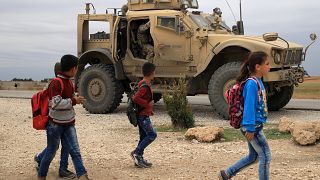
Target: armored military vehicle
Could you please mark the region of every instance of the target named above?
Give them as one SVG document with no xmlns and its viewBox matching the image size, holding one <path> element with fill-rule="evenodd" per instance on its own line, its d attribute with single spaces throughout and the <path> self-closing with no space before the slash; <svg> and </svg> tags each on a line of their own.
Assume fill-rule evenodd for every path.
<svg viewBox="0 0 320 180">
<path fill-rule="evenodd" d="M 141 66 L 148 61 L 153 63 L 157 66 L 156 73 L 156 79 L 153 85 L 155 102 L 159 100 L 164 89 L 163 82 L 172 82 L 178 78 L 187 78 L 189 83 L 188 95 L 207 94 L 214 110 L 227 119 L 227 104 L 223 93 L 235 83 L 235 79 L 242 63 L 249 53 L 255 51 L 265 51 L 271 58 L 271 71 L 263 78 L 268 94 L 268 106 L 270 110 L 277 110 L 285 106 L 291 99 L 295 85 L 304 81 L 304 68 L 300 66 L 305 57 L 305 52 L 302 46 L 282 39 L 275 33 L 268 33 L 258 36 L 245 36 L 241 20 L 231 29 L 222 21 L 222 14 L 219 8 L 215 8 L 212 13 L 205 13 L 198 11 L 198 0 L 129 0 L 127 5 L 120 9 L 112 9 L 110 14 L 107 9 L 106 14 L 99 14 L 91 13 L 92 4 L 86 4 L 86 14 L 78 14 L 78 23 L 77 50 L 79 58 L 79 69 L 75 79 L 77 90 L 87 99 L 83 106 L 91 113 L 112 113 L 119 105 L 124 93 L 130 91 L 130 83 L 142 77 Z M 148 42 L 153 48 L 153 55 L 152 59 L 147 59 L 137 37 L 138 27 L 149 22 L 151 27 L 147 30 Z M 107 25 L 104 31 L 90 33 L 89 28 L 93 22 L 102 22 Z M 313 35 L 312 40 L 317 36 Z"/>
</svg>

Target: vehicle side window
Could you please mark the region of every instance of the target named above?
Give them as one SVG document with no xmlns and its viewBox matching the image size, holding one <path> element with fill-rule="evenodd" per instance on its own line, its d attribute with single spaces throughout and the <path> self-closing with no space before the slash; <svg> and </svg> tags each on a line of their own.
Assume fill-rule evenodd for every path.
<svg viewBox="0 0 320 180">
<path fill-rule="evenodd" d="M 142 0 L 143 3 L 153 3 L 155 1 L 153 0 Z"/>
<path fill-rule="evenodd" d="M 139 0 L 130 0 L 131 5 L 132 4 L 136 4 L 139 3 Z"/>
<path fill-rule="evenodd" d="M 170 28 L 170 29 L 175 30 L 175 18 L 173 17 L 158 17 L 157 20 L 157 25 L 161 27 Z"/>
</svg>

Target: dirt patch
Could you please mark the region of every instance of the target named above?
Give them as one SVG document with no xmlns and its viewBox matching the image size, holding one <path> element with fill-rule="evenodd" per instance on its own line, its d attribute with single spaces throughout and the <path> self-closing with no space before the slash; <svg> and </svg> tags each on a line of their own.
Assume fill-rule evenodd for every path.
<svg viewBox="0 0 320 180">
<path fill-rule="evenodd" d="M 145 158 L 151 161 L 154 165 L 151 169 L 139 169 L 135 167 L 129 154 L 137 144 L 138 132 L 128 121 L 125 114 L 125 104 L 121 104 L 115 113 L 103 115 L 95 114 L 89 114 L 80 106 L 76 106 L 76 124 L 79 141 L 84 163 L 90 176 L 95 180 L 114 179 L 198 179 L 217 179 L 217 172 L 221 169 L 226 168 L 247 153 L 247 145 L 244 141 L 217 143 L 195 143 L 185 140 L 183 132 L 159 132 L 156 141 L 146 149 Z M 36 179 L 36 172 L 34 167 L 33 156 L 44 148 L 46 144 L 46 138 L 45 131 L 35 131 L 31 125 L 31 116 L 30 99 L 0 99 L 0 179 L 12 180 L 21 179 Z M 295 179 L 320 179 L 320 156 L 319 151 L 320 145 L 302 147 L 295 144 L 290 140 L 269 140 L 272 156 L 270 179 L 290 180 Z M 227 122 L 222 120 L 214 113 L 209 106 L 193 106 L 197 125 L 211 125 L 225 127 L 229 126 Z M 291 118 L 308 120 L 320 116 L 320 112 L 290 111 L 283 110 L 278 112 L 270 113 L 270 123 L 277 123 L 280 117 L 285 116 Z M 157 127 L 170 122 L 169 116 L 165 114 L 164 107 L 160 105 L 155 105 L 156 116 L 151 118 Z M 233 179 L 238 180 L 247 179 L 251 180 L 258 179 L 258 165 L 256 164 L 240 173 Z M 50 166 L 48 180 L 57 179 L 60 153 L 59 151 Z M 69 159 L 70 169 L 73 169 L 71 159 Z"/>
<path fill-rule="evenodd" d="M 307 77 L 305 78 L 305 82 L 319 83 L 320 83 L 320 76 L 313 76 L 311 77 Z"/>
<path fill-rule="evenodd" d="M 294 91 L 293 98 L 298 99 L 320 99 L 320 90 L 319 92 L 320 86 L 320 77 L 318 76 L 314 76 L 316 77 L 309 77 L 305 78 L 305 81 L 297 87 L 295 87 Z"/>
</svg>

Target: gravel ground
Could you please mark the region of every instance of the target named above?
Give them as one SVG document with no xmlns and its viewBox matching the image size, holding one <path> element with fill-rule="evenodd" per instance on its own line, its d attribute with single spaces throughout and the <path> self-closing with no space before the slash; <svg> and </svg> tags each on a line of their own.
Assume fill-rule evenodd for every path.
<svg viewBox="0 0 320 180">
<path fill-rule="evenodd" d="M 195 179 L 217 179 L 217 172 L 233 163 L 247 153 L 246 142 L 200 143 L 185 141 L 181 132 L 160 132 L 155 142 L 145 150 L 145 158 L 154 163 L 154 167 L 147 169 L 140 169 L 135 167 L 129 154 L 137 144 L 138 132 L 128 121 L 125 114 L 125 104 L 121 104 L 115 113 L 103 115 L 95 114 L 89 114 L 80 106 L 76 106 L 77 117 L 76 124 L 80 147 L 85 165 L 91 178 L 96 179 Z M 20 99 L 0 98 L 0 179 L 6 180 L 27 179 L 36 179 L 35 164 L 32 157 L 46 146 L 46 137 L 45 132 L 32 129 L 30 99 Z M 295 144 L 290 140 L 269 140 L 272 156 L 270 179 L 282 180 L 301 179 L 320 179 L 320 145 L 302 147 Z M 228 122 L 222 120 L 214 113 L 209 106 L 193 105 L 197 125 L 228 126 Z M 320 111 L 303 111 L 283 110 L 271 113 L 268 120 L 272 123 L 277 123 L 280 117 L 284 116 L 298 120 L 312 120 L 319 119 Z M 155 105 L 156 115 L 151 118 L 156 126 L 170 123 L 170 118 L 165 113 L 163 105 Z M 236 175 L 235 180 L 246 179 L 258 179 L 258 165 L 256 164 Z M 58 151 L 56 157 L 51 164 L 48 175 L 48 179 L 58 179 L 58 171 L 60 152 Z M 68 163 L 72 164 L 70 158 Z"/>
</svg>

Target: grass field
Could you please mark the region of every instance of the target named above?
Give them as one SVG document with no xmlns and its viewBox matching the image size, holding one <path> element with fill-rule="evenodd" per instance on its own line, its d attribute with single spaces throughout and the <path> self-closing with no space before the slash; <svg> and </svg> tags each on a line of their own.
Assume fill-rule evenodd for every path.
<svg viewBox="0 0 320 180">
<path fill-rule="evenodd" d="M 270 128 L 272 127 L 266 127 L 264 130 L 265 135 L 267 139 L 275 139 L 273 140 L 280 139 L 289 139 L 292 137 L 290 133 L 285 133 L 279 132 L 277 128 L 276 127 Z M 223 137 L 225 141 L 237 141 L 241 140 L 244 141 L 245 139 L 244 137 L 239 130 L 232 128 L 224 128 L 224 133 Z"/>
<path fill-rule="evenodd" d="M 290 133 L 283 133 L 278 131 L 277 125 L 267 123 L 264 128 L 264 132 L 268 140 L 269 139 L 289 139 L 292 137 Z M 222 141 L 226 141 L 227 142 L 232 141 L 236 141 L 245 140 L 244 136 L 241 133 L 238 129 L 231 128 L 227 127 L 224 127 L 224 134 L 222 138 Z M 164 125 L 158 126 L 156 127 L 158 132 L 177 132 L 186 133 L 187 129 L 173 129 L 171 125 L 169 124 Z"/>
<path fill-rule="evenodd" d="M 305 81 L 297 87 L 295 87 L 293 97 L 295 99 L 320 99 L 320 76 L 317 76 L 313 77 L 305 78 Z"/>
</svg>

